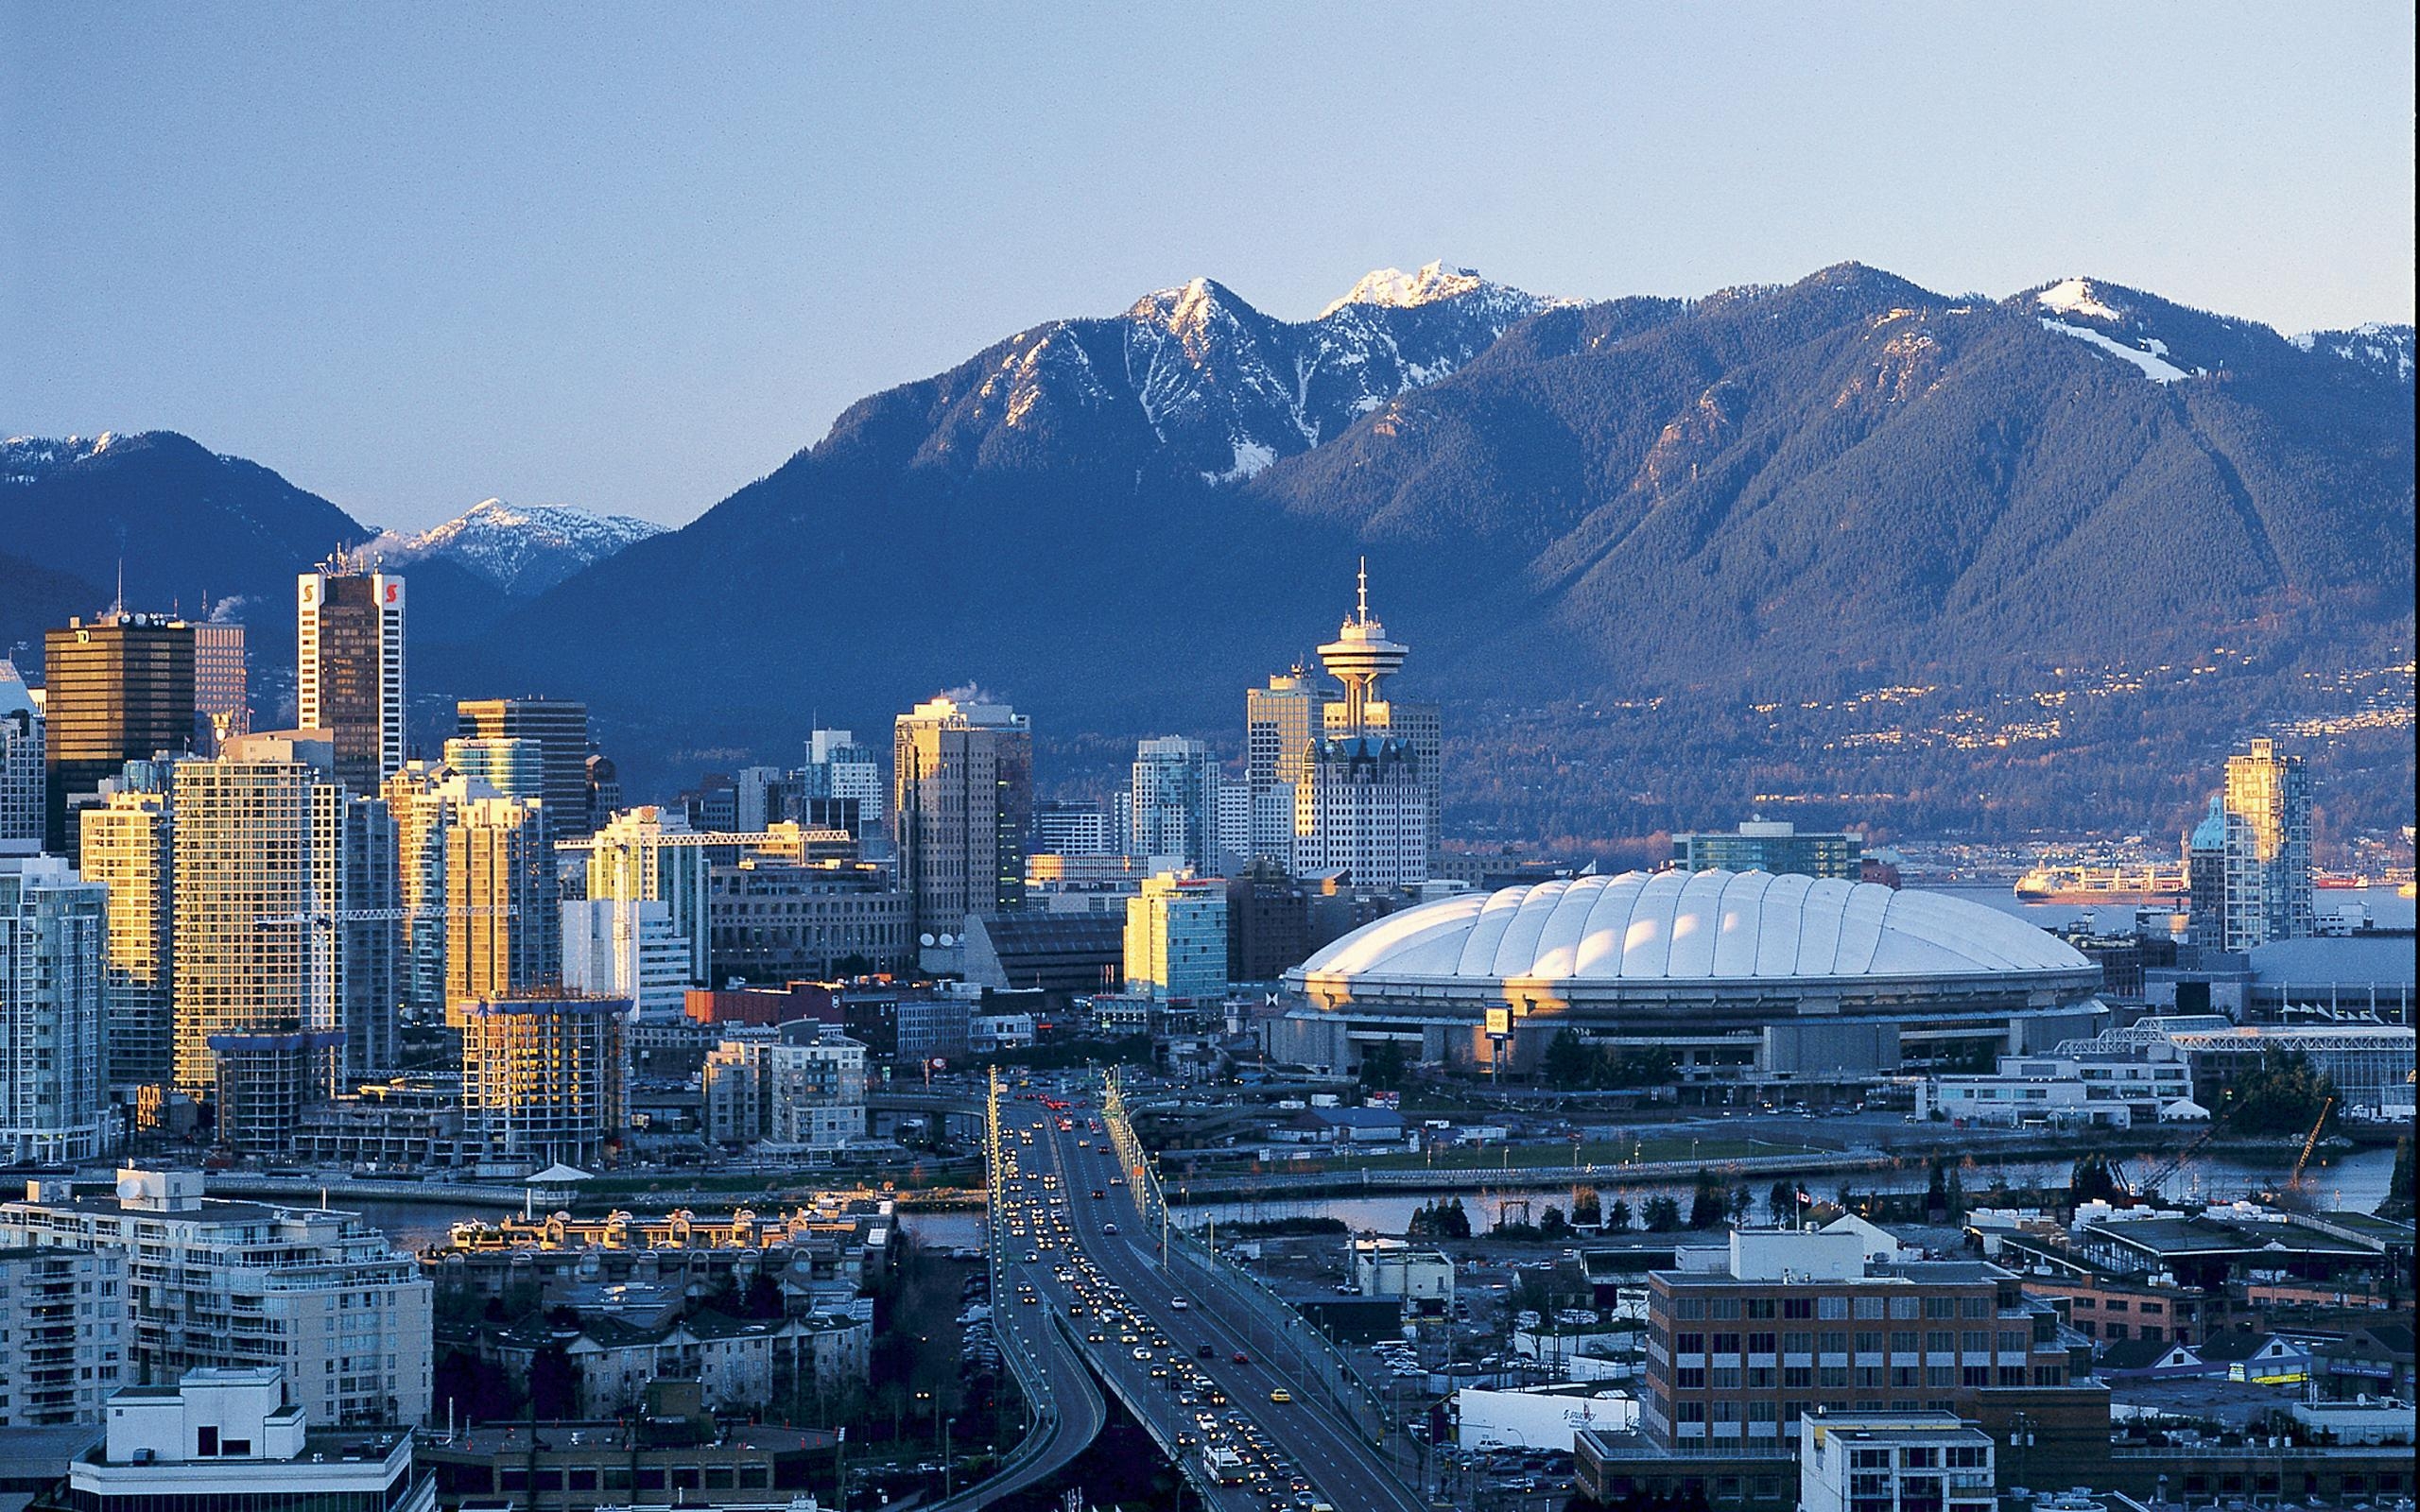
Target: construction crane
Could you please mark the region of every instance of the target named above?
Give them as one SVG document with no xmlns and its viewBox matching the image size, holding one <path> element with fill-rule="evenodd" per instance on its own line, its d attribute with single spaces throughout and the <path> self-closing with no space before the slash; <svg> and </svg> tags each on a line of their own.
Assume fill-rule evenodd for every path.
<svg viewBox="0 0 2420 1512">
<path fill-rule="evenodd" d="M 424 918 L 514 918 L 519 910 L 511 905 L 462 905 L 412 909 L 397 907 L 356 909 L 307 909 L 293 913 L 254 916 L 255 930 L 307 928 L 310 945 L 307 965 L 310 980 L 309 1018 L 314 1029 L 334 1030 L 339 1028 L 334 1000 L 333 968 L 326 942 L 339 927 L 357 923 L 396 922 Z"/>
<path fill-rule="evenodd" d="M 2188 1160 L 2215 1137 L 2220 1126 L 2214 1120 L 2196 1138 L 2152 1170 L 2150 1174 L 2139 1181 L 2129 1179 L 2121 1167 L 2116 1171 L 2119 1181 L 2139 1199 L 2148 1200 L 2156 1196 L 2160 1189 Z"/>
<path fill-rule="evenodd" d="M 2322 1108 L 2304 1141 L 2285 1185 L 2289 1191 L 2299 1186 L 2306 1167 L 2313 1154 L 2335 1099 L 2331 1096 L 2324 1101 Z"/>
</svg>

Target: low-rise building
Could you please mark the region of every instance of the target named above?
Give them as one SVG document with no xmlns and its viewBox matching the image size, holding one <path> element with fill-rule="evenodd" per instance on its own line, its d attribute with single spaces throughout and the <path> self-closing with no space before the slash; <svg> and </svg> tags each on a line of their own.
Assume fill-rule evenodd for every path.
<svg viewBox="0 0 2420 1512">
<path fill-rule="evenodd" d="M 2001 1057 L 1996 1074 L 1932 1076 L 1917 1084 L 1916 1115 L 2011 1126 L 2034 1125 L 2126 1127 L 2158 1123 L 2172 1107 L 2193 1103 L 2190 1067 L 2176 1058 L 2139 1058 L 2112 1052 L 2086 1052 L 2064 1046 L 2052 1054 Z"/>
<path fill-rule="evenodd" d="M 1429 1303 L 1450 1310 L 1455 1295 L 1455 1269 L 1451 1259 L 1441 1251 L 1392 1238 L 1373 1236 L 1352 1239 L 1348 1247 L 1354 1284 L 1363 1296 L 1401 1297 L 1409 1308 Z"/>
<path fill-rule="evenodd" d="M 774 1427 L 739 1418 L 717 1418 L 705 1408 L 703 1388 L 695 1381 L 664 1380 L 648 1385 L 641 1412 L 602 1419 L 497 1423 L 454 1428 L 425 1439 L 421 1453 L 447 1504 L 508 1505 L 519 1512 L 582 1512 L 600 1506 L 704 1506 L 778 1504 L 808 1489 L 819 1469 L 828 1477 L 835 1431 Z"/>
<path fill-rule="evenodd" d="M 744 1208 L 722 1219 L 701 1217 L 685 1209 L 644 1220 L 619 1211 L 600 1218 L 574 1218 L 559 1212 L 541 1219 L 457 1223 L 446 1244 L 424 1252 L 423 1264 L 440 1285 L 467 1287 L 476 1298 L 496 1298 L 517 1282 L 529 1281 L 547 1291 L 575 1282 L 663 1285 L 701 1295 L 746 1288 L 761 1274 L 781 1285 L 793 1312 L 826 1311 L 872 1319 L 871 1299 L 863 1295 L 888 1263 L 895 1216 L 890 1197 L 836 1192 L 781 1215 L 763 1215 Z"/>
<path fill-rule="evenodd" d="M 705 1134 L 709 1140 L 725 1144 L 768 1145 L 830 1155 L 842 1149 L 866 1131 L 866 1046 L 807 1019 L 770 1031 L 753 1030 L 727 1038 L 707 1058 L 703 1074 Z"/>
<path fill-rule="evenodd" d="M 481 1328 L 475 1339 L 480 1361 L 527 1381 L 538 1353 L 560 1348 L 573 1371 L 578 1415 L 588 1419 L 610 1419 L 637 1414 L 648 1383 L 671 1378 L 698 1382 L 707 1410 L 732 1414 L 762 1413 L 769 1403 L 791 1401 L 799 1392 L 864 1383 L 870 1359 L 872 1323 L 843 1314 L 815 1314 L 760 1318 L 735 1317 L 709 1308 L 666 1322 L 642 1325 L 605 1315 L 582 1318 L 573 1330 L 540 1321 L 524 1328 Z"/>
<path fill-rule="evenodd" d="M 321 1512 L 435 1512 L 436 1482 L 415 1460 L 409 1425 L 380 1431 L 314 1429 L 276 1367 L 199 1367 L 184 1372 L 173 1385 L 127 1387 L 109 1399 L 104 1439 L 69 1464 L 68 1501 L 79 1512 L 195 1512 L 200 1509 L 318 1509 Z"/>
<path fill-rule="evenodd" d="M 1914 1512 L 1920 1508 L 1944 1512 L 1993 1512 L 1996 1503 L 1994 1442 L 1989 1435 L 1951 1412 L 1850 1413 L 1800 1419 L 1799 1512 Z"/>
</svg>

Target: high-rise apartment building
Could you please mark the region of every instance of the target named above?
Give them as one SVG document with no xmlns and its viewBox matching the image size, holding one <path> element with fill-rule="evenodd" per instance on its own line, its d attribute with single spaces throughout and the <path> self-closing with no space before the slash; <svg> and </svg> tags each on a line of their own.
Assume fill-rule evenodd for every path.
<svg viewBox="0 0 2420 1512">
<path fill-rule="evenodd" d="M 45 825 L 45 718 L 12 662 L 0 658 L 0 854 L 29 853 L 43 849 Z"/>
<path fill-rule="evenodd" d="M 1689 872 L 1717 869 L 1739 872 L 1752 870 L 1853 881 L 1859 880 L 1862 836 L 1841 833 L 1800 832 L 1791 821 L 1771 821 L 1758 818 L 1742 822 L 1735 832 L 1680 834 L 1671 837 L 1681 866 Z"/>
<path fill-rule="evenodd" d="M 239 737 L 218 760 L 180 762 L 173 778 L 174 1076 L 181 1091 L 216 1099 L 221 1144 L 244 1152 L 275 1153 L 289 1140 L 302 1106 L 341 1086 L 347 1074 L 374 1074 L 394 1064 L 397 986 L 396 845 L 391 816 L 378 799 L 354 798 L 336 781 L 333 745 L 318 731 L 285 731 Z"/>
<path fill-rule="evenodd" d="M 196 750 L 204 755 L 216 755 L 230 739 L 251 732 L 245 627 L 239 624 L 209 621 L 194 625 Z"/>
<path fill-rule="evenodd" d="M 79 877 L 63 857 L 0 856 L 0 1161 L 61 1162 L 93 1159 L 102 1153 L 108 1131 L 105 1065 L 106 1002 L 104 970 L 107 888 Z"/>
<path fill-rule="evenodd" d="M 958 701 L 943 696 L 896 718 L 891 815 L 901 878 L 912 900 L 918 935 L 961 934 L 970 916 L 990 919 L 1023 903 L 1026 838 L 1032 813 L 1030 721 L 1006 705 Z"/>
<path fill-rule="evenodd" d="M 593 831 L 587 816 L 588 764 L 592 749 L 589 716 L 586 703 L 559 699 L 526 697 L 459 701 L 458 705 L 458 736 L 467 739 L 496 740 L 519 738 L 535 742 L 542 775 L 537 789 L 526 792 L 499 782 L 495 784 L 508 797 L 542 797 L 558 838 L 579 838 Z"/>
<path fill-rule="evenodd" d="M 2316 931 L 2308 773 L 2301 757 L 2278 754 L 2273 739 L 2255 738 L 2248 752 L 2230 757 L 2225 769 L 2224 808 L 2228 817 L 2224 949 L 2244 952 L 2268 940 L 2307 937 Z"/>
<path fill-rule="evenodd" d="M 1218 761 L 1206 743 L 1179 736 L 1167 736 L 1139 741 L 1131 774 L 1128 807 L 1129 852 L 1185 867 L 1204 876 L 1219 869 L 1219 770 Z"/>
<path fill-rule="evenodd" d="M 431 1399 L 431 1284 L 414 1257 L 392 1247 L 384 1234 L 353 1213 L 205 1198 L 199 1171 L 120 1170 L 114 1198 L 78 1197 L 29 1181 L 25 1198 L 0 1204 L 0 1246 L 54 1246 L 123 1257 L 126 1264 L 127 1361 L 137 1383 L 168 1383 L 194 1367 L 274 1368 L 282 1372 L 288 1401 L 331 1424 L 411 1424 L 424 1419 Z"/>
<path fill-rule="evenodd" d="M 1250 796 L 1251 854 L 1285 865 L 1291 865 L 1296 816 L 1295 788 L 1306 751 L 1324 733 L 1324 709 L 1329 692 L 1320 676 L 1299 665 L 1288 673 L 1270 677 L 1267 687 L 1247 690 L 1246 788 Z"/>
<path fill-rule="evenodd" d="M 448 1018 L 468 1002 L 512 1000 L 539 987 L 560 984 L 562 969 L 562 926 L 557 869 L 544 803 L 541 799 L 472 798 L 460 804 L 446 830 L 444 912 Z"/>
<path fill-rule="evenodd" d="M 599 1164 L 628 1126 L 629 1054 L 625 1037 L 631 1000 L 557 991 L 480 997 L 454 1005 L 449 1016 L 460 1032 L 461 1103 L 466 1131 L 484 1137 L 492 1159 L 591 1167 Z"/>
<path fill-rule="evenodd" d="M 108 1083 L 116 1088 L 166 1085 L 172 1078 L 174 1063 L 173 852 L 174 818 L 169 796 L 165 790 L 106 782 L 104 801 L 82 812 L 79 868 L 88 881 L 107 887 L 105 981 Z"/>
<path fill-rule="evenodd" d="M 675 924 L 669 905 L 664 902 L 629 899 L 570 900 L 562 903 L 564 986 L 587 994 L 619 997 L 634 1003 L 641 1022 L 665 1022 L 682 1017 L 692 980 L 688 942 Z"/>
<path fill-rule="evenodd" d="M 685 946 L 687 983 L 705 986 L 710 969 L 709 876 L 714 847 L 680 816 L 650 806 L 644 806 L 619 814 L 593 836 L 588 853 L 586 898 L 592 902 L 663 902 L 673 932 Z M 635 937 L 636 931 L 616 923 L 615 937 Z M 615 993 L 634 994 L 635 988 L 616 987 Z M 718 845 L 727 850 L 733 847 L 727 838 Z"/>
<path fill-rule="evenodd" d="M 2230 819 L 2222 794 L 2213 794 L 2206 814 L 2185 837 L 2184 848 L 2188 895 L 2189 937 L 2195 946 L 2214 952 L 2226 949 L 2227 914 L 2226 907 Z"/>
<path fill-rule="evenodd" d="M 165 616 L 114 612 L 90 624 L 78 620 L 46 633 L 43 715 L 47 734 L 43 850 L 61 855 L 77 855 L 77 812 L 95 799 L 102 781 L 118 776 L 127 761 L 192 749 L 195 730 L 195 627 Z"/>
<path fill-rule="evenodd" d="M 1223 997 L 1228 984 L 1228 888 L 1224 880 L 1163 873 L 1145 879 L 1139 895 L 1125 901 L 1124 966 L 1126 993 L 1163 1003 L 1176 1001 L 1215 1003 Z"/>
<path fill-rule="evenodd" d="M 406 594 L 403 576 L 369 570 L 360 561 L 340 555 L 319 571 L 298 575 L 298 723 L 302 729 L 327 731 L 335 746 L 337 781 L 357 796 L 373 796 L 405 761 L 406 676 Z"/>
<path fill-rule="evenodd" d="M 610 759 L 600 754 L 590 755 L 584 765 L 586 826 L 586 833 L 603 827 L 623 805 L 623 795 L 617 769 Z"/>
<path fill-rule="evenodd" d="M 127 1320 L 126 1256 L 54 1246 L 0 1246 L 0 1430 L 101 1422 L 106 1401 L 126 1379 Z"/>
<path fill-rule="evenodd" d="M 449 833 L 466 802 L 498 796 L 492 787 L 441 763 L 411 761 L 387 781 L 382 791 L 395 832 L 397 850 L 398 906 L 403 914 L 398 943 L 400 1006 L 408 1017 L 422 1023 L 437 1022 L 445 1007 L 447 989 L 447 852 Z"/>
</svg>

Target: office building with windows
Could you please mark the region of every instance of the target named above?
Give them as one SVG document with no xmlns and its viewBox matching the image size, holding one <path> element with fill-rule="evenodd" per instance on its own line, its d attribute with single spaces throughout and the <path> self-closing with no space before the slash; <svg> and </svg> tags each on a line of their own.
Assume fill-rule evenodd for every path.
<svg viewBox="0 0 2420 1512">
<path fill-rule="evenodd" d="M 1220 775 L 1217 759 L 1206 743 L 1176 735 L 1140 741 L 1131 773 L 1127 815 L 1128 852 L 1207 875 L 1219 869 L 1219 824 Z"/>
<path fill-rule="evenodd" d="M 1248 689 L 1245 785 L 1249 795 L 1251 855 L 1291 866 L 1296 816 L 1295 787 L 1306 751 L 1325 732 L 1323 710 L 1331 691 L 1318 673 L 1298 665 L 1287 673 L 1270 677 L 1266 687 Z"/>
<path fill-rule="evenodd" d="M 2223 950 L 2245 951 L 2272 940 L 2308 937 L 2316 933 L 2309 775 L 2301 756 L 2280 754 L 2270 738 L 2252 740 L 2250 750 L 2228 759 L 2225 775 L 2226 848 Z"/>
<path fill-rule="evenodd" d="M 537 697 L 460 700 L 457 706 L 458 738 L 481 741 L 526 740 L 536 746 L 536 786 L 526 788 L 496 781 L 495 784 L 506 797 L 542 797 L 558 838 L 575 838 L 591 833 L 587 798 L 588 767 L 592 746 L 588 708 L 584 702 Z"/>
<path fill-rule="evenodd" d="M 1228 888 L 1225 880 L 1164 873 L 1144 880 L 1140 895 L 1126 901 L 1124 941 L 1125 992 L 1157 1002 L 1217 1003 L 1224 997 L 1228 980 Z"/>
<path fill-rule="evenodd" d="M 970 917 L 991 919 L 1023 902 L 1026 840 L 1032 811 L 1032 737 L 1028 719 L 1007 705 L 951 699 L 942 696 L 896 718 L 891 814 L 899 875 L 912 901 L 914 929 L 920 934 L 958 936 Z"/>
<path fill-rule="evenodd" d="M 213 620 L 194 625 L 196 750 L 206 757 L 217 754 L 229 740 L 251 732 L 245 626 Z"/>
<path fill-rule="evenodd" d="M 1952 1412 L 1851 1413 L 1801 1418 L 1797 1506 L 1806 1512 L 1996 1512 L 1996 1447 L 1990 1435 Z"/>
<path fill-rule="evenodd" d="M 715 850 L 736 853 L 739 842 L 728 836 L 714 836 L 693 831 L 683 817 L 649 805 L 619 813 L 592 837 L 588 850 L 586 898 L 593 902 L 662 903 L 672 930 L 686 948 L 686 982 L 692 986 L 707 984 L 710 955 L 709 879 Z M 616 924 L 616 937 L 637 938 L 635 928 Z"/>
<path fill-rule="evenodd" d="M 64 855 L 78 854 L 76 827 L 79 809 L 96 801 L 101 782 L 119 776 L 126 762 L 193 749 L 195 728 L 195 638 L 192 625 L 164 616 L 113 612 L 89 624 L 78 620 L 45 634 L 43 721 L 46 727 L 43 850 Z"/>
<path fill-rule="evenodd" d="M 406 702 L 406 593 L 402 576 L 369 570 L 363 562 L 339 555 L 320 571 L 298 575 L 298 726 L 327 732 L 336 749 L 336 780 L 355 796 L 372 796 L 404 763 Z"/>
<path fill-rule="evenodd" d="M 1672 837 L 1676 859 L 1683 869 L 1694 872 L 1718 869 L 1738 872 L 1759 870 L 1778 875 L 1790 874 L 1854 882 L 1860 880 L 1861 836 L 1841 833 L 1800 832 L 1790 821 L 1770 821 L 1759 818 L 1742 822 L 1735 832 L 1678 834 Z"/>
<path fill-rule="evenodd" d="M 545 806 L 542 799 L 473 798 L 462 803 L 446 830 L 444 916 L 448 1008 L 470 1001 L 510 998 L 541 986 L 560 983 L 562 971 L 562 922 L 557 868 Z"/>
</svg>

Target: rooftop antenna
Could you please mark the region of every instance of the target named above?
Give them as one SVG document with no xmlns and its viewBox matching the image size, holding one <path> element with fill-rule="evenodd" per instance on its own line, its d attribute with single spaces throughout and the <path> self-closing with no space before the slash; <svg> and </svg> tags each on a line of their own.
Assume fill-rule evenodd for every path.
<svg viewBox="0 0 2420 1512">
<path fill-rule="evenodd" d="M 1367 568 L 1365 556 L 1360 557 L 1357 577 L 1357 620 L 1361 623 L 1367 623 L 1369 617 L 1367 604 Z"/>
<path fill-rule="evenodd" d="M 122 617 L 125 612 L 124 581 L 124 559 L 121 552 L 117 561 L 116 583 L 116 594 L 112 609 L 112 615 Z"/>
</svg>

